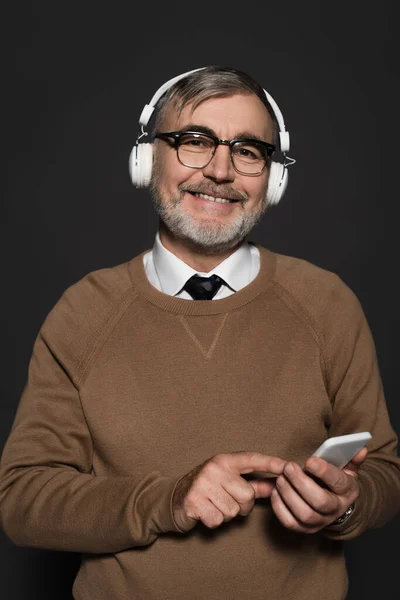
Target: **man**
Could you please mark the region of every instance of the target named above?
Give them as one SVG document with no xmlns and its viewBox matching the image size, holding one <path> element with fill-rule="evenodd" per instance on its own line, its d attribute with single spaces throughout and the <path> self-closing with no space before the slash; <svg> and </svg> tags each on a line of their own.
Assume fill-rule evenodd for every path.
<svg viewBox="0 0 400 600">
<path fill-rule="evenodd" d="M 396 454 L 397 440 L 388 418 L 372 337 L 358 300 L 337 276 L 298 259 L 278 255 L 247 241 L 247 236 L 278 192 L 270 187 L 273 169 L 279 173 L 277 188 L 288 174 L 272 160 L 276 146 L 285 145 L 285 135 L 265 91 L 247 75 L 233 69 L 206 67 L 176 80 L 158 100 L 153 143 L 135 147 L 132 170 L 135 184 L 144 185 L 151 179 L 151 190 L 160 221 L 154 247 L 125 264 L 92 273 L 67 290 L 47 318 L 36 340 L 27 385 L 1 459 L 0 512 L 4 530 L 16 544 L 82 553 L 82 564 L 72 590 L 76 600 L 169 599 L 342 599 L 346 597 L 347 578 L 341 542 L 387 522 L 400 510 L 400 460 Z M 369 444 L 342 470 L 310 455 L 327 437 L 368 430 L 373 436 Z"/>
</svg>

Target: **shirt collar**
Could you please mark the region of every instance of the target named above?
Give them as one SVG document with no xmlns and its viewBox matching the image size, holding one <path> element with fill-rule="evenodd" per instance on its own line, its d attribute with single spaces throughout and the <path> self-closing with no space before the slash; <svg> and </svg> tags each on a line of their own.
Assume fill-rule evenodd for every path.
<svg viewBox="0 0 400 600">
<path fill-rule="evenodd" d="M 157 232 L 153 248 L 153 260 L 155 269 L 163 292 L 170 295 L 175 295 L 179 293 L 186 282 L 191 276 L 197 273 L 203 276 L 219 275 L 235 292 L 251 283 L 251 266 L 252 262 L 250 246 L 246 241 L 232 254 L 208 273 L 196 271 L 164 247 L 161 242 L 159 232 Z"/>
</svg>

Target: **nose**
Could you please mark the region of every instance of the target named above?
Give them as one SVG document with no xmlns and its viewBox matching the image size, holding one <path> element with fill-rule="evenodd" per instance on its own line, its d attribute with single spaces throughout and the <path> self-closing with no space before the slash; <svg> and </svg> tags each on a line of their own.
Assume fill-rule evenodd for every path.
<svg viewBox="0 0 400 600">
<path fill-rule="evenodd" d="M 206 167 L 203 168 L 203 175 L 217 182 L 232 182 L 235 178 L 235 170 L 234 170 L 230 154 L 230 149 L 228 146 L 220 144 L 217 148 L 211 160 Z"/>
</svg>

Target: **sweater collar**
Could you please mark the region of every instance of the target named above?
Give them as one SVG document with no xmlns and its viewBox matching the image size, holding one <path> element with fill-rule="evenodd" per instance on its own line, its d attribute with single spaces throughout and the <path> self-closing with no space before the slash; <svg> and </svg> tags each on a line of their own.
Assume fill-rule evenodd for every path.
<svg viewBox="0 0 400 600">
<path fill-rule="evenodd" d="M 195 316 L 221 314 L 226 313 L 241 307 L 251 302 L 259 296 L 267 291 L 274 277 L 276 265 L 276 255 L 262 246 L 256 245 L 260 254 L 260 270 L 257 276 L 246 286 L 228 297 L 211 301 L 188 300 L 169 295 L 156 289 L 149 281 L 144 268 L 143 258 L 151 249 L 146 250 L 131 260 L 128 265 L 131 281 L 137 295 L 163 310 L 179 315 Z"/>
</svg>

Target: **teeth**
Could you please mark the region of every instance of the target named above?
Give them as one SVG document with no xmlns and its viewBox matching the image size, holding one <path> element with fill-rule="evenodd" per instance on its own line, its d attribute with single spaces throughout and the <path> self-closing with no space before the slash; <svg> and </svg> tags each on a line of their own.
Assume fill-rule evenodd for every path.
<svg viewBox="0 0 400 600">
<path fill-rule="evenodd" d="M 219 203 L 229 203 L 230 201 L 230 200 L 222 198 L 217 198 L 204 194 L 198 193 L 194 193 L 195 196 L 201 198 L 211 201 Z"/>
</svg>

